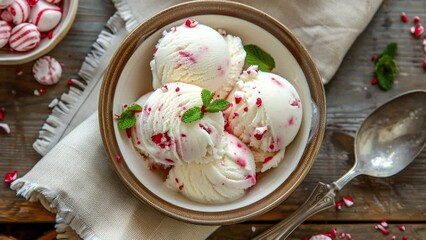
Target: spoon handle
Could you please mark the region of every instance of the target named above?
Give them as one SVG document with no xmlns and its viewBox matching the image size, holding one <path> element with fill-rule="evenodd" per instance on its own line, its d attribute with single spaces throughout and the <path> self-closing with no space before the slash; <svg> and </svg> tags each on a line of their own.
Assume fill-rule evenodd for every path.
<svg viewBox="0 0 426 240">
<path fill-rule="evenodd" d="M 335 189 L 330 186 L 330 185 L 319 182 L 307 200 L 294 212 L 289 216 L 261 234 L 252 239 L 255 240 L 261 240 L 265 239 L 269 240 L 276 239 L 285 239 L 302 223 L 308 218 L 316 213 L 335 205 Z"/>
</svg>

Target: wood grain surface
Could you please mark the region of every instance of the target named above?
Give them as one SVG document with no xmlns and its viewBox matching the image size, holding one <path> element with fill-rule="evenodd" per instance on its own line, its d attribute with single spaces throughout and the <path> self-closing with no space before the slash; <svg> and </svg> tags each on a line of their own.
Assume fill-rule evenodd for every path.
<svg viewBox="0 0 426 240">
<path fill-rule="evenodd" d="M 291 213 L 305 200 L 318 181 L 329 183 L 337 179 L 349 169 L 353 161 L 350 144 L 342 144 L 336 137 L 336 132 L 344 132 L 354 134 L 367 114 L 382 103 L 400 93 L 414 89 L 426 89 L 426 73 L 422 65 L 426 55 L 423 50 L 422 39 L 414 39 L 408 31 L 412 25 L 412 17 L 416 15 L 426 22 L 426 1 L 387 0 L 382 5 L 372 21 L 350 49 L 336 75 L 326 87 L 327 107 L 327 126 L 326 135 L 319 155 L 311 171 L 305 180 L 289 199 L 273 210 L 248 222 L 219 228 L 209 239 L 246 239 L 255 235 Z M 39 130 L 50 112 L 48 105 L 52 99 L 57 98 L 68 89 L 66 79 L 76 78 L 79 69 L 92 44 L 108 19 L 115 11 L 111 1 L 103 0 L 81 1 L 76 21 L 67 37 L 49 54 L 65 64 L 63 78 L 57 86 L 46 87 L 47 93 L 41 96 L 34 96 L 33 91 L 41 87 L 33 78 L 31 72 L 32 63 L 16 66 L 0 66 L 0 107 L 6 107 L 4 122 L 10 124 L 12 133 L 8 136 L 0 131 L 0 176 L 15 169 L 23 176 L 41 158 L 32 148 L 32 144 L 36 138 Z M 290 239 L 296 239 L 322 232 L 326 232 L 335 227 L 340 231 L 351 233 L 354 239 L 390 239 L 393 233 L 400 240 L 404 234 L 411 239 L 426 239 L 426 162 L 425 149 L 407 169 L 395 176 L 382 179 L 360 176 L 355 179 L 338 194 L 337 200 L 348 195 L 354 198 L 356 204 L 350 208 L 345 207 L 339 211 L 333 208 L 317 214 L 309 219 L 294 232 Z M 2 235 L 26 239 L 17 233 L 24 230 L 21 224 L 28 224 L 28 229 L 40 229 L 38 236 L 52 233 L 45 229 L 53 229 L 54 216 L 43 209 L 40 204 L 27 202 L 10 191 L 7 183 L 1 183 L 0 188 L 0 239 Z M 369 83 L 373 76 L 373 64 L 370 59 L 373 54 L 379 54 L 390 40 L 399 43 L 397 59 L 400 72 L 395 85 L 390 91 L 384 92 Z M 373 228 L 381 219 L 387 219 L 391 224 L 391 235 L 385 236 Z M 409 23 L 402 23 L 399 16 L 403 10 L 411 18 Z M 400 232 L 395 226 L 405 224 L 407 232 Z M 21 70 L 25 73 L 21 76 L 16 76 L 15 72 Z"/>
</svg>

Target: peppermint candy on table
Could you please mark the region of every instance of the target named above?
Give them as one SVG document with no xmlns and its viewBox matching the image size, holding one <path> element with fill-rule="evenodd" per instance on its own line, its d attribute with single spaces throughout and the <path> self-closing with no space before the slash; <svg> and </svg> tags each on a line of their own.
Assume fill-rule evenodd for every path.
<svg viewBox="0 0 426 240">
<path fill-rule="evenodd" d="M 13 23 L 17 25 L 19 24 L 27 21 L 29 17 L 30 13 L 30 7 L 27 1 L 25 0 L 14 0 L 14 2 L 10 5 L 7 8 L 7 9 L 10 13 L 11 14 L 13 19 Z"/>
<path fill-rule="evenodd" d="M 3 10 L 0 15 L 0 18 L 5 21 L 10 22 L 14 21 L 13 20 L 13 17 L 12 16 L 8 10 Z"/>
<path fill-rule="evenodd" d="M 36 47 L 40 42 L 40 33 L 35 25 L 30 23 L 21 23 L 13 28 L 11 34 L 9 41 L 9 44 L 12 49 L 19 52 L 27 51 L 32 49 Z"/>
<path fill-rule="evenodd" d="M 14 0 L 0 0 L 0 9 L 4 9 L 8 7 L 13 1 Z"/>
<path fill-rule="evenodd" d="M 12 28 L 11 27 L 6 21 L 0 20 L 0 48 L 4 47 L 8 42 L 10 37 Z"/>
<path fill-rule="evenodd" d="M 60 80 L 62 72 L 62 68 L 60 64 L 55 58 L 49 56 L 45 56 L 37 60 L 33 66 L 33 74 L 35 78 L 40 84 L 45 85 L 51 85 L 55 84 Z"/>
<path fill-rule="evenodd" d="M 53 29 L 58 25 L 60 21 L 62 16 L 62 12 L 61 8 L 55 5 L 47 3 L 44 1 L 38 1 L 32 8 L 31 13 L 29 19 L 29 21 L 35 25 L 39 28 L 40 32 L 47 32 Z"/>
</svg>

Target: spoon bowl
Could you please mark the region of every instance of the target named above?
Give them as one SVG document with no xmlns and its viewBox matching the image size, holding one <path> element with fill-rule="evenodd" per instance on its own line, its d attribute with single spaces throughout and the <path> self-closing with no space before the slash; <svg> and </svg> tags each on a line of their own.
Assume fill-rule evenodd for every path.
<svg viewBox="0 0 426 240">
<path fill-rule="evenodd" d="M 363 123 L 358 131 L 355 143 L 355 152 L 358 173 L 377 177 L 388 177 L 394 175 L 409 165 L 420 152 L 426 144 L 426 91 L 413 91 L 401 95 L 394 98 L 371 113 Z"/>
</svg>

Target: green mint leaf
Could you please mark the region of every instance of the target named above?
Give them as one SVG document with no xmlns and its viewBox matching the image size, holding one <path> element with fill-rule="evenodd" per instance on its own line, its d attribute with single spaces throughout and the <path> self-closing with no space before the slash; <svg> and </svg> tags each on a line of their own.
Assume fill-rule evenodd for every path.
<svg viewBox="0 0 426 240">
<path fill-rule="evenodd" d="M 118 125 L 119 129 L 125 129 L 133 127 L 136 123 L 136 118 L 135 114 L 131 111 L 124 111 L 120 116 L 117 121 L 118 121 Z"/>
<path fill-rule="evenodd" d="M 387 55 L 382 55 L 380 59 L 377 61 L 375 69 L 375 74 L 378 80 L 379 85 L 382 89 L 386 91 L 392 88 L 396 74 L 398 73 L 398 69 L 395 61 L 391 56 Z"/>
<path fill-rule="evenodd" d="M 137 104 L 132 104 L 131 106 L 127 107 L 124 111 L 124 112 L 129 111 L 142 111 L 142 106 L 141 106 Z"/>
<path fill-rule="evenodd" d="M 387 55 L 391 57 L 391 58 L 395 58 L 397 53 L 397 47 L 398 49 L 397 43 L 393 42 L 392 42 L 388 44 L 383 51 L 384 52 L 380 55 L 378 57 L 376 62 L 378 62 L 382 56 Z"/>
<path fill-rule="evenodd" d="M 272 56 L 256 45 L 250 44 L 251 45 L 246 45 L 245 44 L 244 49 L 246 52 L 246 57 L 245 61 L 246 65 L 250 66 L 251 65 L 257 65 L 260 71 L 269 72 L 273 70 L 275 67 L 275 62 Z"/>
<path fill-rule="evenodd" d="M 230 103 L 227 101 L 223 99 L 217 99 L 212 102 L 206 107 L 206 111 L 212 113 L 222 111 L 226 109 L 229 105 Z"/>
<path fill-rule="evenodd" d="M 212 100 L 213 97 L 215 93 L 214 92 L 210 92 L 209 90 L 204 89 L 201 91 L 201 95 L 202 101 L 204 106 L 208 106 Z"/>
<path fill-rule="evenodd" d="M 125 109 L 117 120 L 119 129 L 125 129 L 133 127 L 136 123 L 136 119 L 135 112 L 139 112 L 142 111 L 142 107 L 140 105 L 136 104 L 132 104 L 132 105 L 128 107 Z"/>
<path fill-rule="evenodd" d="M 184 113 L 182 117 L 182 121 L 185 123 L 189 123 L 200 119 L 202 118 L 204 114 L 201 110 L 201 107 L 197 106 L 196 106 L 189 109 Z"/>
</svg>

